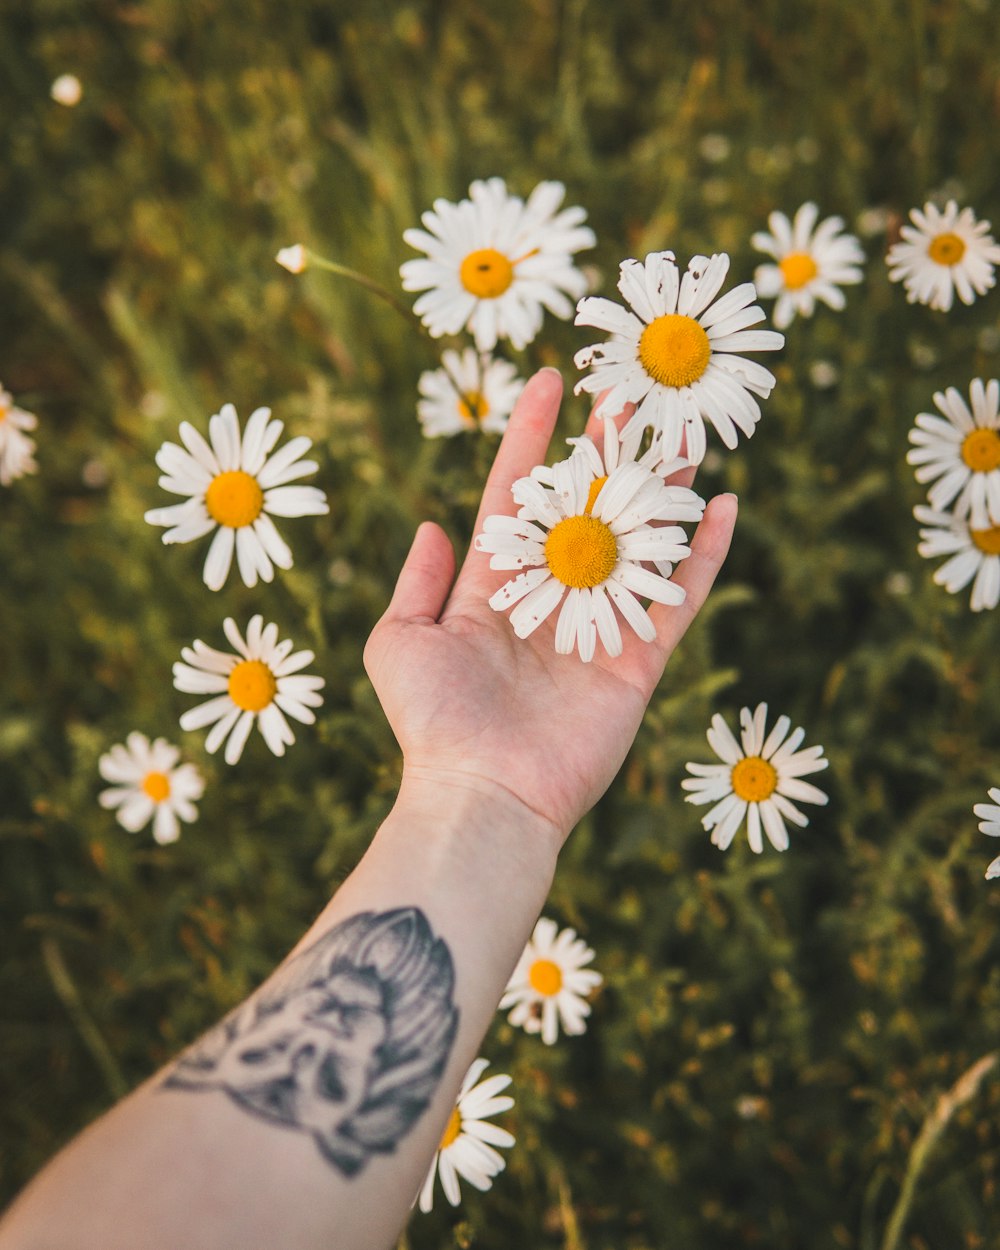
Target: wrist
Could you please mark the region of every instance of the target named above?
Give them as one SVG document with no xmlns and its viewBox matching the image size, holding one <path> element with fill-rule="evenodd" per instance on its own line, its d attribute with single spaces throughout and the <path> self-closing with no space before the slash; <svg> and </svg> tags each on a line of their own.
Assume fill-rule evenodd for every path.
<svg viewBox="0 0 1000 1250">
<path fill-rule="evenodd" d="M 547 866 L 554 872 L 556 857 L 570 830 L 554 816 L 537 810 L 520 795 L 514 787 L 470 771 L 405 763 L 399 791 L 389 819 L 436 830 L 443 840 L 501 852 L 505 849 L 526 860 L 535 860 L 539 868 Z"/>
</svg>

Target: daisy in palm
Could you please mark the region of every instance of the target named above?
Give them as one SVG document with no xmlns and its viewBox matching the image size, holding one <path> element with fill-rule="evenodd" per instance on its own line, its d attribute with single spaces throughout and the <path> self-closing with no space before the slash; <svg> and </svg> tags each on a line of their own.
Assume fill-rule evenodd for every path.
<svg viewBox="0 0 1000 1250">
<path fill-rule="evenodd" d="M 27 474 L 36 472 L 37 465 L 34 459 L 36 444 L 26 431 L 37 428 L 37 416 L 16 406 L 10 393 L 0 387 L 0 486 L 10 486 L 13 481 Z"/>
<path fill-rule="evenodd" d="M 469 1068 L 419 1196 L 419 1209 L 426 1214 L 432 1210 L 435 1177 L 439 1175 L 446 1198 L 453 1207 L 460 1203 L 459 1176 L 484 1193 L 491 1188 L 493 1180 L 506 1166 L 506 1162 L 495 1147 L 510 1148 L 516 1140 L 509 1132 L 489 1122 L 489 1118 L 514 1106 L 511 1096 L 497 1096 L 512 1083 L 510 1075 L 495 1075 L 476 1084 L 490 1063 L 480 1057 Z"/>
<path fill-rule="evenodd" d="M 181 715 L 181 729 L 194 730 L 212 725 L 204 747 L 211 755 L 227 740 L 224 758 L 229 765 L 238 762 L 255 722 L 269 749 L 278 757 L 296 740 L 285 715 L 307 725 L 316 722 L 313 709 L 322 705 L 323 678 L 300 673 L 314 659 L 312 651 L 293 652 L 291 640 L 278 641 L 278 626 L 272 623 L 264 627 L 262 615 L 255 615 L 248 624 L 245 641 L 232 618 L 225 619 L 223 629 L 236 654 L 217 651 L 198 640 L 182 650 L 183 662 L 173 664 L 174 688 L 187 693 L 210 694 L 214 697 Z"/>
<path fill-rule="evenodd" d="M 921 210 L 914 208 L 909 215 L 914 225 L 901 227 L 902 240 L 893 245 L 886 257 L 890 280 L 903 282 L 909 303 L 921 303 L 940 311 L 950 311 L 955 293 L 965 305 L 971 305 L 977 295 L 983 295 L 995 285 L 994 267 L 1000 260 L 1000 248 L 989 233 L 989 221 L 978 221 L 970 208 L 959 209 L 954 200 L 948 202 L 943 212 L 930 202 Z"/>
<path fill-rule="evenodd" d="M 227 404 L 209 420 L 209 442 L 186 421 L 178 429 L 184 448 L 168 441 L 160 448 L 155 460 L 163 472 L 158 484 L 172 493 L 189 496 L 185 503 L 149 510 L 144 517 L 150 524 L 169 527 L 162 540 L 166 544 L 190 542 L 215 531 L 204 565 L 204 582 L 211 590 L 219 590 L 227 579 L 235 550 L 240 577 L 248 587 L 273 580 L 275 565 L 286 570 L 293 565 L 292 553 L 276 528 L 270 516 L 291 517 L 327 514 L 329 509 L 325 494 L 315 487 L 287 484 L 317 471 L 317 463 L 300 458 L 312 445 L 309 438 L 298 436 L 271 454 L 285 425 L 264 406 L 253 411 L 242 434 L 234 405 Z"/>
<path fill-rule="evenodd" d="M 161 737 L 152 742 L 138 731 L 128 734 L 125 744 L 116 744 L 98 760 L 100 775 L 113 786 L 101 792 L 98 799 L 102 807 L 117 810 L 117 820 L 128 832 L 137 832 L 152 820 L 154 839 L 161 844 L 173 843 L 180 835 L 180 821 L 193 822 L 197 817 L 196 803 L 204 792 L 204 782 L 196 767 L 189 763 L 178 765 L 180 750 Z"/>
<path fill-rule="evenodd" d="M 840 217 L 829 217 L 816 226 L 819 211 L 816 204 L 807 202 L 798 209 L 792 222 L 782 212 L 771 212 L 768 221 L 770 232 L 757 232 L 752 237 L 752 246 L 774 258 L 775 264 L 762 264 L 755 270 L 754 281 L 758 294 L 765 298 L 777 298 L 773 316 L 775 326 L 782 331 L 798 316 L 812 317 L 817 300 L 838 311 L 847 303 L 840 287 L 861 282 L 863 275 L 860 267 L 865 258 L 859 241 L 854 235 L 841 233 L 845 224 Z"/>
<path fill-rule="evenodd" d="M 417 413 L 425 437 L 450 436 L 475 429 L 492 433 L 502 433 L 515 403 L 524 386 L 513 365 L 467 348 L 463 352 L 445 351 L 442 355 L 442 368 L 422 373 L 418 383 L 419 398 Z"/>
<path fill-rule="evenodd" d="M 580 1035 L 586 1030 L 585 1020 L 592 1010 L 585 997 L 603 982 L 601 974 L 584 966 L 594 959 L 594 952 L 570 927 L 559 932 L 556 923 L 546 918 L 540 918 L 500 1000 L 499 1011 L 511 1009 L 508 1022 L 530 1034 L 540 1034 L 544 1044 L 553 1045 L 557 1039 L 560 1026 L 566 1035 Z"/>
<path fill-rule="evenodd" d="M 706 447 L 705 420 L 712 422 L 727 448 L 736 447 L 739 429 L 749 438 L 762 414 L 754 396 L 768 397 L 776 381 L 772 373 L 737 352 L 778 350 L 784 343 L 784 336 L 774 331 L 748 329 L 765 318 L 752 283 L 743 283 L 717 299 L 729 269 L 729 255 L 694 256 L 682 276 L 671 251 L 648 254 L 644 262 L 632 259 L 621 263 L 618 288 L 630 306 L 629 310 L 605 298 L 591 297 L 579 301 L 576 323 L 610 332 L 609 341 L 582 349 L 575 357 L 577 368 L 594 370 L 576 384 L 576 392 L 605 393 L 595 411 L 620 412 L 626 403 L 638 405 L 631 426 L 650 427 L 662 438 L 662 458 L 669 461 L 680 454 L 682 439 L 686 439 L 686 457 L 693 465 L 702 462 Z"/>
<path fill-rule="evenodd" d="M 935 482 L 928 494 L 930 506 L 941 513 L 953 503 L 957 516 L 968 515 L 972 526 L 980 530 L 1000 521 L 1000 384 L 992 379 L 986 385 L 977 377 L 970 385 L 970 408 L 955 387 L 934 394 L 934 402 L 942 416 L 922 413 L 916 417 L 916 427 L 910 431 L 909 438 L 913 446 L 907 455 L 907 462 L 916 467 L 916 478 L 919 483 Z"/>
<path fill-rule="evenodd" d="M 669 485 L 645 463 L 633 459 L 638 444 L 630 442 L 625 456 L 613 422 L 605 422 L 606 445 L 615 448 L 603 465 L 596 450 L 578 451 L 549 470 L 540 469 L 514 483 L 511 494 L 519 509 L 516 517 L 487 516 L 474 548 L 491 555 L 490 567 L 497 570 L 525 570 L 496 591 L 488 602 L 496 612 L 512 609 L 510 619 L 515 634 L 526 639 L 561 605 L 555 629 L 555 651 L 567 655 L 578 649 L 582 661 L 592 661 L 599 638 L 609 657 L 622 654 L 623 642 L 615 607 L 634 632 L 647 643 L 656 638 L 656 628 L 639 598 L 675 605 L 684 601 L 685 591 L 670 579 L 675 564 L 691 555 L 684 530 L 677 523 L 654 526 L 652 522 L 698 521 L 704 510 L 705 502 L 687 487 Z M 644 562 L 653 563 L 656 571 L 644 567 Z"/>
<path fill-rule="evenodd" d="M 979 830 L 990 837 L 1000 837 L 1000 788 L 991 788 L 988 792 L 989 797 L 993 800 L 993 804 L 976 804 L 973 811 L 980 819 Z M 988 866 L 985 875 L 986 879 L 994 879 L 1000 877 L 1000 856 L 996 856 Z"/>
<path fill-rule="evenodd" d="M 740 713 L 740 743 L 736 739 L 720 714 L 714 715 L 707 736 L 710 745 L 722 762 L 708 765 L 689 763 L 685 766 L 694 775 L 681 781 L 688 803 L 715 803 L 701 821 L 705 830 L 712 830 L 712 843 L 725 851 L 745 818 L 750 849 L 758 854 L 763 850 L 762 830 L 777 851 L 787 850 L 789 841 L 785 819 L 803 828 L 809 821 L 792 800 L 825 805 L 829 797 L 802 777 L 828 767 L 822 745 L 799 750 L 805 735 L 801 727 L 788 734 L 792 724 L 787 716 L 780 716 L 770 733 L 766 733 L 767 704 L 762 703 L 752 712 L 745 706 Z"/>
<path fill-rule="evenodd" d="M 934 571 L 933 581 L 954 595 L 972 583 L 970 607 L 977 612 L 995 608 L 1000 600 L 1000 526 L 990 526 L 979 529 L 972 528 L 969 518 L 956 515 L 954 511 L 940 511 L 919 505 L 914 510 L 914 515 L 921 525 L 918 553 L 929 560 L 947 555 L 947 560 Z"/>
<path fill-rule="evenodd" d="M 579 206 L 559 210 L 566 191 L 561 182 L 544 182 L 535 187 L 526 202 L 508 192 L 504 181 L 496 177 L 470 185 L 470 198 L 455 204 L 439 198 L 421 218 L 426 229 L 405 230 L 404 241 L 427 257 L 404 262 L 400 270 L 404 290 L 424 292 L 413 306 L 433 337 L 470 330 L 480 352 L 492 351 L 499 339 L 508 339 L 517 350 L 531 342 L 541 327 L 544 309 L 565 320 L 572 315 L 574 301 L 584 294 L 588 282 L 571 260 L 575 252 L 595 246 L 594 232 L 582 224 L 587 214 Z"/>
</svg>

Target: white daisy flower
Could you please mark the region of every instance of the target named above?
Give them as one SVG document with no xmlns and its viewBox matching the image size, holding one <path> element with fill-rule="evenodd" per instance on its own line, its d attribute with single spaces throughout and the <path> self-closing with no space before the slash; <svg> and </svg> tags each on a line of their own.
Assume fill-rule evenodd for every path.
<svg viewBox="0 0 1000 1250">
<path fill-rule="evenodd" d="M 920 530 L 921 541 L 917 552 L 924 558 L 951 557 L 934 571 L 933 580 L 953 595 L 972 582 L 971 609 L 976 612 L 995 608 L 1000 600 L 1000 525 L 973 530 L 969 518 L 919 505 L 914 510 L 914 516 L 925 527 Z"/>
<path fill-rule="evenodd" d="M 275 257 L 275 261 L 291 273 L 300 275 L 308 266 L 308 253 L 302 244 L 297 244 L 281 248 Z"/>
<path fill-rule="evenodd" d="M 591 297 L 579 301 L 576 323 L 608 331 L 612 338 L 576 353 L 577 368 L 594 370 L 576 384 L 575 393 L 607 391 L 596 410 L 617 413 L 629 402 L 638 405 L 630 425 L 651 428 L 662 436 L 664 460 L 676 458 L 686 435 L 688 461 L 697 465 L 704 457 L 706 442 L 704 420 L 712 422 L 728 449 L 737 446 L 739 428 L 749 438 L 762 414 L 754 396 L 768 397 L 776 378 L 762 366 L 733 353 L 777 350 L 784 345 L 784 336 L 774 331 L 747 329 L 765 318 L 752 283 L 741 284 L 716 301 L 731 262 L 725 253 L 692 258 L 682 278 L 672 251 L 648 254 L 644 263 L 633 259 L 621 262 L 618 288 L 631 306 L 631 311 L 605 298 Z"/>
<path fill-rule="evenodd" d="M 532 935 L 509 981 L 498 1008 L 501 1012 L 513 1007 L 508 1018 L 511 1025 L 522 1028 L 529 1034 L 540 1034 L 544 1044 L 553 1045 L 557 1039 L 560 1025 L 566 1035 L 579 1035 L 585 1031 L 585 1020 L 591 1010 L 585 996 L 602 983 L 601 973 L 583 966 L 593 961 L 594 952 L 570 927 L 560 933 L 554 921 L 541 917 L 537 922 Z"/>
<path fill-rule="evenodd" d="M 187 693 L 212 694 L 213 698 L 181 715 L 180 728 L 191 731 L 212 725 L 204 749 L 213 754 L 228 737 L 224 760 L 232 765 L 238 762 L 255 721 L 269 749 L 279 757 L 295 739 L 285 714 L 306 725 L 316 722 L 312 709 L 322 705 L 323 699 L 317 692 L 325 685 L 324 678 L 299 673 L 315 659 L 312 651 L 293 652 L 291 640 L 278 641 L 278 625 L 264 625 L 260 614 L 250 619 L 244 641 L 232 617 L 223 623 L 224 633 L 238 654 L 219 652 L 198 640 L 181 650 L 184 663 L 173 664 L 174 688 Z"/>
<path fill-rule="evenodd" d="M 988 792 L 989 797 L 993 800 L 993 804 L 976 804 L 973 811 L 980 819 L 979 829 L 984 834 L 994 837 L 1000 837 L 1000 788 L 990 788 Z M 994 879 L 1000 877 L 1000 855 L 991 861 L 985 873 L 986 879 Z"/>
<path fill-rule="evenodd" d="M 939 479 L 929 491 L 929 503 L 936 511 L 944 511 L 956 498 L 955 511 L 958 516 L 969 515 L 971 525 L 980 530 L 1000 519 L 1000 383 L 991 379 L 986 385 L 977 377 L 970 385 L 971 411 L 956 388 L 934 394 L 934 402 L 944 418 L 921 412 L 916 418 L 916 428 L 910 431 L 909 440 L 914 445 L 907 455 L 907 463 L 916 466 L 916 481 L 924 483 Z"/>
<path fill-rule="evenodd" d="M 493 1180 L 506 1166 L 506 1161 L 494 1147 L 509 1148 L 515 1144 L 514 1135 L 488 1122 L 488 1118 L 513 1107 L 513 1097 L 497 1095 L 511 1083 L 510 1075 L 495 1075 L 475 1085 L 489 1064 L 488 1060 L 479 1058 L 469 1068 L 419 1196 L 419 1209 L 426 1214 L 432 1210 L 435 1176 L 439 1174 L 444 1195 L 453 1207 L 460 1203 L 459 1176 L 484 1193 L 491 1188 Z"/>
<path fill-rule="evenodd" d="M 425 292 L 413 306 L 433 337 L 470 330 L 479 351 L 491 351 L 499 339 L 508 339 L 517 350 L 532 342 L 541 327 L 544 309 L 565 320 L 572 316 L 573 304 L 587 289 L 586 277 L 572 264 L 572 254 L 595 245 L 594 231 L 582 225 L 587 213 L 577 206 L 558 211 L 566 190 L 561 182 L 541 182 L 525 201 L 508 193 L 504 180 L 496 177 L 470 185 L 470 198 L 455 204 L 439 198 L 421 218 L 427 230 L 407 229 L 403 240 L 427 257 L 404 262 L 400 270 L 404 290 Z"/>
<path fill-rule="evenodd" d="M 644 463 L 625 458 L 596 478 L 592 453 L 581 451 L 568 459 L 515 482 L 511 492 L 520 509 L 516 517 L 492 515 L 484 520 L 484 532 L 475 538 L 475 549 L 491 554 L 490 567 L 499 570 L 526 569 L 491 596 L 489 605 L 498 612 L 513 607 L 509 621 L 518 637 L 527 637 L 563 602 L 555 630 L 555 651 L 566 655 L 577 649 L 585 663 L 593 658 L 598 637 L 610 657 L 621 655 L 624 643 L 612 603 L 642 641 L 653 641 L 657 632 L 639 597 L 675 606 L 685 599 L 684 589 L 669 579 L 675 563 L 690 556 L 685 531 L 677 524 L 652 527 L 652 521 L 698 521 L 704 510 L 704 501 L 687 487 L 669 486 Z M 606 441 L 618 448 L 617 432 Z M 654 562 L 657 572 L 645 568 L 643 562 Z"/>
<path fill-rule="evenodd" d="M 7 486 L 20 477 L 37 471 L 37 465 L 34 459 L 36 444 L 25 432 L 37 428 L 37 417 L 15 405 L 11 394 L 0 386 L 0 485 Z"/>
<path fill-rule="evenodd" d="M 695 776 L 682 780 L 682 788 L 692 792 L 686 796 L 686 802 L 716 804 L 702 819 L 704 830 L 712 830 L 711 842 L 724 851 L 730 845 L 745 816 L 750 849 L 757 854 L 763 850 L 762 830 L 777 851 L 787 850 L 789 841 L 785 818 L 804 828 L 809 821 L 791 800 L 826 805 L 829 796 L 801 778 L 829 766 L 821 745 L 799 750 L 805 731 L 799 727 L 789 735 L 791 723 L 787 716 L 780 716 L 771 732 L 765 736 L 767 705 L 761 702 L 752 714 L 746 706 L 740 711 L 741 744 L 737 742 L 721 715 L 714 714 L 707 740 L 723 763 L 707 765 L 689 762 L 686 767 Z"/>
<path fill-rule="evenodd" d="M 82 83 L 75 75 L 66 73 L 58 76 L 52 83 L 50 89 L 50 97 L 56 102 L 66 107 L 74 107 L 82 100 L 83 90 Z"/>
<path fill-rule="evenodd" d="M 184 503 L 147 511 L 144 519 L 151 524 L 169 527 L 163 537 L 164 544 L 190 542 L 216 530 L 205 561 L 203 576 L 208 588 L 219 591 L 229 574 L 234 548 L 241 579 L 250 588 L 259 580 L 272 581 L 275 565 L 286 570 L 293 565 L 292 553 L 276 529 L 270 515 L 285 517 L 328 514 L 326 495 L 316 487 L 286 484 L 317 471 L 316 462 L 300 459 L 312 444 L 309 438 L 297 436 L 269 457 L 284 427 L 280 420 L 272 420 L 270 408 L 262 407 L 252 412 L 242 436 L 235 406 L 227 404 L 209 421 L 209 443 L 186 421 L 178 429 L 185 448 L 167 441 L 157 453 L 156 462 L 163 472 L 158 484 L 172 493 L 190 496 Z"/>
<path fill-rule="evenodd" d="M 955 292 L 963 303 L 971 305 L 977 295 L 983 295 L 995 285 L 994 265 L 1000 261 L 1000 248 L 989 233 L 990 222 L 978 221 L 970 207 L 959 210 L 956 201 L 950 200 L 943 212 L 931 203 L 925 204 L 923 211 L 914 208 L 909 215 L 915 226 L 903 226 L 900 232 L 903 240 L 891 246 L 886 258 L 890 280 L 903 282 L 909 303 L 922 303 L 942 312 L 950 310 Z"/>
<path fill-rule="evenodd" d="M 816 226 L 819 210 L 815 203 L 807 202 L 798 209 L 792 222 L 781 212 L 771 212 L 768 221 L 770 232 L 756 232 L 751 241 L 755 248 L 772 256 L 777 263 L 761 265 L 755 270 L 754 281 L 758 294 L 765 298 L 777 298 L 773 316 L 775 326 L 782 331 L 798 316 L 812 317 L 817 300 L 838 311 L 847 303 L 840 286 L 859 283 L 863 276 L 860 266 L 865 258 L 859 241 L 853 234 L 843 234 L 844 222 L 840 217 L 829 217 Z"/>
<path fill-rule="evenodd" d="M 418 388 L 421 398 L 417 404 L 417 412 L 425 437 L 449 436 L 477 428 L 485 432 L 502 433 L 515 403 L 525 383 L 517 375 L 516 368 L 508 362 L 477 353 L 473 348 L 467 348 L 463 352 L 445 351 L 442 355 L 442 368 L 420 374 Z"/>
<path fill-rule="evenodd" d="M 152 742 L 138 731 L 128 734 L 125 745 L 116 744 L 98 760 L 100 775 L 113 786 L 99 794 L 101 807 L 117 810 L 117 820 L 129 832 L 137 832 L 152 819 L 154 839 L 161 844 L 173 843 L 180 836 L 179 821 L 192 822 L 197 818 L 196 803 L 204 792 L 204 782 L 197 768 L 188 762 L 179 766 L 180 750 L 161 737 Z"/>
</svg>

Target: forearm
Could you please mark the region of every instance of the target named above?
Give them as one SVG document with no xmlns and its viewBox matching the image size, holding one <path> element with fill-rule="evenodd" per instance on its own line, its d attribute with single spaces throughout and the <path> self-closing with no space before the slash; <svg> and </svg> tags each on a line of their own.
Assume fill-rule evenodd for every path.
<svg viewBox="0 0 1000 1250">
<path fill-rule="evenodd" d="M 408 776 L 395 807 L 364 857 L 289 958 L 256 994 L 192 1049 L 101 1120 L 54 1161 L 14 1207 L 0 1230 L 1 1247 L 197 1247 L 380 1248 L 392 1245 L 417 1193 L 466 1073 L 548 891 L 561 834 L 502 791 L 488 794 Z"/>
</svg>

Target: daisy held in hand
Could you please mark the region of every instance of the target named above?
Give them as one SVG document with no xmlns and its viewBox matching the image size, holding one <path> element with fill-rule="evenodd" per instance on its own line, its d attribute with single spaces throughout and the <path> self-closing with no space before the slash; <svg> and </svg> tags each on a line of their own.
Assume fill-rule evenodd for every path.
<svg viewBox="0 0 1000 1250">
<path fill-rule="evenodd" d="M 977 377 L 970 385 L 971 410 L 955 387 L 934 394 L 934 402 L 943 417 L 921 412 L 916 418 L 916 426 L 908 435 L 913 446 L 907 455 L 907 463 L 916 466 L 916 478 L 919 483 L 934 482 L 927 495 L 932 508 L 941 512 L 954 502 L 954 511 L 957 517 L 969 516 L 970 525 L 980 530 L 1000 521 L 1000 383 L 992 379 L 985 385 Z"/>
<path fill-rule="evenodd" d="M 511 1008 L 508 1022 L 530 1034 L 540 1034 L 544 1044 L 553 1045 L 557 1039 L 560 1026 L 566 1035 L 580 1035 L 586 1030 L 585 1020 L 592 1010 L 585 997 L 603 982 L 601 974 L 584 966 L 594 959 L 594 952 L 570 927 L 560 932 L 552 920 L 540 918 L 499 1003 L 500 1012 Z"/>
<path fill-rule="evenodd" d="M 821 745 L 798 750 L 805 736 L 803 728 L 796 728 L 789 737 L 790 719 L 783 714 L 765 737 L 767 705 L 762 703 L 752 712 L 746 707 L 740 711 L 741 741 L 737 742 L 721 715 L 714 715 L 707 736 L 710 745 L 723 763 L 707 765 L 689 762 L 686 766 L 693 776 L 682 781 L 688 803 L 715 803 L 701 821 L 705 830 L 712 830 L 711 842 L 724 851 L 731 843 L 742 821 L 746 818 L 748 841 L 752 851 L 759 854 L 763 850 L 762 830 L 777 851 L 787 850 L 789 842 L 785 819 L 804 828 L 809 821 L 791 800 L 826 805 L 828 796 L 801 778 L 829 766 Z"/>
<path fill-rule="evenodd" d="M 10 486 L 13 481 L 27 474 L 36 472 L 37 465 L 34 459 L 36 444 L 26 431 L 37 428 L 37 416 L 16 406 L 10 393 L 0 387 L 0 486 Z"/>
<path fill-rule="evenodd" d="M 321 707 L 324 679 L 299 672 L 315 659 L 311 651 L 292 652 L 291 640 L 278 641 L 278 626 L 272 623 L 265 626 L 261 615 L 255 615 L 248 624 L 245 642 L 232 618 L 226 619 L 222 628 L 237 654 L 219 652 L 198 640 L 182 650 L 183 661 L 173 664 L 174 688 L 187 693 L 212 694 L 213 698 L 181 715 L 181 729 L 194 730 L 212 725 L 204 747 L 211 755 L 228 739 L 224 758 L 230 765 L 237 763 L 255 722 L 270 750 L 279 757 L 295 739 L 285 714 L 306 725 L 316 722 L 312 708 Z"/>
<path fill-rule="evenodd" d="M 516 635 L 525 639 L 562 604 L 555 630 L 555 651 L 565 655 L 577 650 L 585 663 L 593 659 L 598 637 L 609 657 L 622 655 L 623 642 L 614 607 L 640 639 L 651 643 L 657 631 L 639 598 L 677 606 L 684 601 L 685 591 L 670 579 L 674 564 L 691 555 L 684 530 L 676 523 L 654 527 L 651 522 L 700 521 L 706 504 L 689 488 L 669 485 L 649 466 L 659 461 L 659 447 L 636 462 L 637 440 L 620 440 L 614 421 L 605 421 L 605 462 L 587 438 L 569 459 L 514 482 L 511 493 L 519 508 L 517 516 L 487 516 L 474 544 L 477 551 L 490 553 L 492 570 L 526 570 L 497 590 L 488 601 L 495 612 L 514 608 L 509 619 Z M 644 567 L 644 562 L 655 563 L 656 572 Z"/>
<path fill-rule="evenodd" d="M 300 459 L 312 444 L 306 436 L 293 439 L 271 455 L 284 426 L 265 406 L 252 412 L 242 436 L 235 407 L 228 403 L 209 421 L 209 443 L 186 421 L 178 429 L 185 448 L 169 442 L 162 445 L 155 459 L 163 474 L 158 483 L 166 490 L 189 497 L 185 503 L 149 510 L 144 517 L 150 524 L 169 527 L 162 540 L 166 544 L 190 542 L 216 530 L 206 558 L 203 576 L 208 588 L 219 591 L 227 579 L 235 550 L 240 576 L 247 587 L 273 580 L 275 565 L 285 570 L 293 566 L 292 552 L 277 531 L 270 516 L 295 517 L 326 514 L 329 510 L 325 494 L 315 487 L 287 484 L 317 471 L 316 462 Z"/>
<path fill-rule="evenodd" d="M 573 302 L 586 292 L 586 278 L 571 260 L 576 251 L 595 246 L 594 232 L 582 224 L 587 214 L 579 206 L 559 210 L 566 188 L 559 182 L 541 182 L 525 201 L 508 193 L 504 180 L 496 177 L 470 185 L 470 198 L 454 204 L 440 198 L 434 202 L 434 211 L 422 214 L 425 230 L 411 229 L 404 232 L 404 241 L 427 256 L 405 262 L 400 270 L 404 290 L 424 292 L 413 306 L 433 337 L 470 330 L 479 352 L 492 351 L 499 339 L 508 339 L 517 350 L 531 342 L 540 330 L 544 309 L 565 320 L 572 316 Z"/>
<path fill-rule="evenodd" d="M 990 804 L 975 804 L 973 813 L 980 818 L 979 830 L 990 837 L 1000 837 L 1000 788 L 991 788 L 988 792 L 989 797 L 994 801 Z M 988 880 L 1000 877 L 1000 854 L 991 861 L 986 870 L 985 876 Z"/>
<path fill-rule="evenodd" d="M 925 558 L 950 557 L 934 571 L 933 581 L 954 595 L 972 582 L 970 606 L 976 612 L 995 608 L 1000 600 L 1000 525 L 974 529 L 969 518 L 956 515 L 954 511 L 941 511 L 919 505 L 914 510 L 914 516 L 922 525 L 918 553 Z"/>
<path fill-rule="evenodd" d="M 459 1176 L 484 1193 L 491 1188 L 493 1180 L 507 1165 L 495 1147 L 510 1148 L 516 1140 L 509 1132 L 489 1122 L 489 1118 L 513 1107 L 515 1101 L 509 1095 L 497 1096 L 512 1083 L 509 1075 L 496 1075 L 476 1084 L 489 1065 L 487 1060 L 479 1058 L 470 1067 L 464 1079 L 456 1102 L 419 1196 L 419 1209 L 426 1214 L 432 1210 L 435 1178 L 438 1174 L 446 1197 L 451 1206 L 457 1206 L 461 1199 Z"/>
<path fill-rule="evenodd" d="M 417 404 L 417 413 L 425 437 L 451 436 L 470 430 L 501 434 L 524 384 L 511 363 L 480 354 L 469 348 L 460 353 L 446 350 L 442 355 L 442 368 L 422 373 L 418 383 L 420 398 Z"/>
<path fill-rule="evenodd" d="M 913 226 L 903 225 L 900 231 L 903 240 L 893 245 L 886 257 L 890 280 L 904 283 L 908 303 L 920 303 L 940 311 L 950 311 L 955 293 L 964 304 L 971 306 L 977 295 L 983 295 L 995 285 L 994 267 L 1000 260 L 1000 248 L 989 233 L 989 221 L 978 221 L 970 208 L 960 209 L 952 199 L 942 211 L 928 201 L 922 211 L 914 208 L 910 213 Z"/>
<path fill-rule="evenodd" d="M 765 298 L 776 298 L 773 323 L 780 331 L 788 327 L 797 315 L 811 317 L 817 300 L 838 311 L 844 308 L 846 301 L 840 286 L 859 283 L 863 276 L 860 266 L 865 258 L 859 241 L 853 234 L 842 234 L 844 223 L 840 217 L 829 217 L 816 226 L 819 210 L 815 203 L 807 202 L 798 209 L 792 222 L 781 212 L 771 212 L 768 221 L 770 232 L 756 232 L 751 239 L 753 247 L 773 257 L 775 263 L 761 265 L 755 270 L 754 281 L 758 294 Z"/>
<path fill-rule="evenodd" d="M 152 742 L 138 731 L 128 734 L 125 745 L 117 744 L 99 759 L 99 774 L 113 786 L 101 792 L 98 799 L 102 807 L 117 810 L 117 820 L 129 832 L 137 832 L 152 820 L 154 840 L 162 845 L 178 840 L 181 820 L 190 824 L 197 818 L 196 803 L 204 792 L 204 782 L 196 767 L 189 763 L 178 765 L 180 750 L 161 737 Z"/>
<path fill-rule="evenodd" d="M 594 370 L 576 384 L 575 392 L 606 393 L 598 402 L 595 412 L 619 413 L 628 402 L 638 405 L 630 423 L 640 428 L 651 427 L 662 439 L 662 457 L 668 461 L 677 456 L 686 437 L 686 459 L 698 465 L 706 452 L 705 420 L 712 422 L 727 448 L 736 448 L 739 429 L 749 438 L 762 414 L 754 396 L 768 397 L 776 381 L 772 373 L 736 352 L 777 350 L 784 345 L 784 336 L 771 330 L 749 330 L 764 318 L 753 283 L 743 283 L 716 300 L 730 267 L 727 254 L 694 257 L 682 276 L 672 252 L 649 253 L 644 263 L 631 259 L 621 263 L 618 288 L 632 308 L 626 309 L 606 298 L 592 297 L 580 300 L 575 324 L 595 327 L 611 334 L 609 341 L 582 349 L 575 357 L 577 368 Z"/>
</svg>

